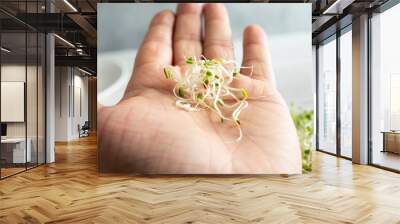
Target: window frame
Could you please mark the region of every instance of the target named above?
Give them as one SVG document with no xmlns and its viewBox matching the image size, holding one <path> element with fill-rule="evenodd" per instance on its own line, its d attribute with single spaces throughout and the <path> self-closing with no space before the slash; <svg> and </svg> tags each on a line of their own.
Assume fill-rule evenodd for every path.
<svg viewBox="0 0 400 224">
<path fill-rule="evenodd" d="M 341 82 L 340 51 L 340 37 L 348 32 L 352 32 L 352 23 L 348 24 L 331 35 L 320 41 L 316 45 L 316 126 L 315 124 L 316 130 L 316 150 L 318 151 L 349 160 L 352 160 L 352 158 L 342 155 L 341 151 L 341 119 L 340 114 L 341 110 L 340 106 L 341 102 L 340 91 Z M 328 151 L 320 148 L 319 138 L 320 134 L 319 125 L 319 115 L 320 105 L 319 86 L 320 76 L 319 71 L 320 59 L 318 50 L 321 44 L 325 44 L 332 41 L 336 41 L 336 102 L 336 152 L 334 153 Z"/>
<path fill-rule="evenodd" d="M 373 104 L 372 99 L 373 99 L 372 95 L 374 91 L 372 87 L 372 75 L 373 77 L 372 71 L 373 71 L 372 67 L 373 61 L 372 62 L 373 54 L 373 49 L 372 51 L 373 45 L 373 35 L 372 33 L 373 29 L 372 24 L 372 20 L 375 14 L 381 14 L 395 6 L 397 6 L 400 2 L 399 0 L 388 0 L 383 4 L 378 7 L 368 11 L 368 30 L 367 34 L 368 42 L 368 70 L 367 68 L 368 76 L 368 109 L 367 113 L 368 119 L 368 150 L 367 157 L 368 155 L 368 165 L 379 168 L 385 170 L 397 173 L 400 173 L 400 170 L 378 164 L 373 162 L 373 130 L 372 123 L 373 117 L 372 108 Z"/>
</svg>

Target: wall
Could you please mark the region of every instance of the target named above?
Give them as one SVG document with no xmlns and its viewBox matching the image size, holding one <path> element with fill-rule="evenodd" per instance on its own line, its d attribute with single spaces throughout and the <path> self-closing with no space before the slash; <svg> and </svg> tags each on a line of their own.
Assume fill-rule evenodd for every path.
<svg viewBox="0 0 400 224">
<path fill-rule="evenodd" d="M 88 98 L 89 102 L 88 111 L 88 116 L 90 124 L 90 129 L 92 132 L 96 132 L 97 130 L 97 78 L 95 77 L 90 77 L 88 80 Z"/>
<path fill-rule="evenodd" d="M 56 67 L 55 72 L 56 76 L 55 81 L 55 141 L 67 141 L 79 138 L 78 124 L 83 125 L 88 119 L 88 77 L 86 76 L 76 68 L 68 67 Z"/>
<path fill-rule="evenodd" d="M 29 140 L 30 138 L 32 157 L 32 162 L 36 162 L 37 158 L 39 163 L 44 163 L 44 156 L 42 156 L 44 152 L 44 121 L 44 82 L 43 78 L 42 67 L 38 66 L 15 64 L 2 64 L 1 69 L 1 81 L 18 81 L 26 83 L 26 114 L 27 118 L 25 122 L 7 122 L 7 137 L 12 138 L 25 138 L 25 134 Z M 7 110 L 7 108 L 1 108 L 1 110 Z M 38 157 L 36 153 L 40 153 Z"/>
<path fill-rule="evenodd" d="M 71 128 L 72 126 L 71 133 L 74 139 L 75 138 L 79 137 L 78 126 L 78 124 L 83 125 L 85 121 L 88 121 L 88 77 L 86 76 L 84 77 L 80 75 L 84 73 L 79 73 L 78 75 L 75 73 L 73 83 L 74 88 L 70 90 L 74 89 L 74 93 L 73 91 L 74 96 L 72 96 L 73 102 L 71 102 L 73 106 L 72 111 L 72 113 Z M 74 71 L 76 72 L 77 70 Z"/>
<path fill-rule="evenodd" d="M 28 110 L 27 117 L 28 133 L 36 131 L 36 124 L 37 116 L 36 112 L 37 106 L 42 107 L 43 101 L 39 101 L 40 105 L 37 105 L 38 100 L 37 99 L 36 84 L 37 86 L 36 73 L 36 67 L 32 66 L 27 66 L 27 77 L 28 81 L 27 88 L 27 106 Z M 1 74 L 2 74 L 1 81 L 18 81 L 25 82 L 25 65 L 2 65 L 2 69 Z M 25 122 L 12 122 L 7 124 L 7 137 L 25 137 Z M 35 124 L 31 123 L 35 121 Z M 5 107 L 1 110 L 6 109 Z"/>
<path fill-rule="evenodd" d="M 70 81 L 69 68 L 65 67 L 56 67 L 55 70 L 55 141 L 68 141 L 69 126 L 68 122 L 69 112 L 69 102 L 68 104 L 69 97 L 68 92 L 69 94 L 69 87 Z"/>
<path fill-rule="evenodd" d="M 352 162 L 360 164 L 368 164 L 368 84 L 368 15 L 364 14 L 356 18 L 353 18 L 352 27 L 352 144 Z"/>
<path fill-rule="evenodd" d="M 2 65 L 1 68 L 1 81 L 18 81 L 25 82 L 25 65 Z M 9 122 L 11 123 L 7 123 L 7 137 L 25 137 L 25 123 L 23 122 Z M 30 67 L 28 67 L 28 70 L 33 69 Z M 1 108 L 2 110 L 6 108 Z M 29 94 L 27 95 L 31 95 L 33 94 Z"/>
</svg>

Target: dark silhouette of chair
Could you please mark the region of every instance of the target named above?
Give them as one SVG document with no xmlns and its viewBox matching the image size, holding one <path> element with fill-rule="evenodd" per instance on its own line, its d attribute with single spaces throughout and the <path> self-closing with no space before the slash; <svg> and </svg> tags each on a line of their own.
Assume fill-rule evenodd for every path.
<svg viewBox="0 0 400 224">
<path fill-rule="evenodd" d="M 85 121 L 85 122 L 82 126 L 78 125 L 79 134 L 79 138 L 82 137 L 87 137 L 89 135 L 90 125 L 89 121 Z"/>
</svg>

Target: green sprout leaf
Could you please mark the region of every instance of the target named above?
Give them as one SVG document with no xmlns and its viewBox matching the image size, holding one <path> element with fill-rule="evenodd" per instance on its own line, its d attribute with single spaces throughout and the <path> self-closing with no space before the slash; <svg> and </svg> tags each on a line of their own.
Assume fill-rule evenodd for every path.
<svg viewBox="0 0 400 224">
<path fill-rule="evenodd" d="M 172 71 L 170 68 L 166 67 L 165 69 L 164 67 L 164 74 L 167 80 L 168 79 L 172 79 L 173 78 Z"/>
<path fill-rule="evenodd" d="M 193 59 L 194 58 L 190 57 L 188 59 L 187 57 L 186 64 L 193 64 Z"/>
<path fill-rule="evenodd" d="M 241 93 L 243 97 L 244 99 L 245 97 L 245 99 L 249 97 L 249 95 L 246 89 L 245 88 L 241 88 Z"/>
<path fill-rule="evenodd" d="M 241 70 L 238 69 L 234 70 L 234 71 L 232 75 L 233 75 L 233 77 L 239 76 L 240 75 L 240 71 Z"/>
<path fill-rule="evenodd" d="M 185 92 L 183 88 L 181 87 L 179 87 L 178 92 L 178 96 L 183 98 L 185 96 Z"/>
</svg>

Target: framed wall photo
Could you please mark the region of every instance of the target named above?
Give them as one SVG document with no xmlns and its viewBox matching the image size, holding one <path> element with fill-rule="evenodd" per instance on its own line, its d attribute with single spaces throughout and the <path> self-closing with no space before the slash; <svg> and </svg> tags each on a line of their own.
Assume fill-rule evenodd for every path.
<svg viewBox="0 0 400 224">
<path fill-rule="evenodd" d="M 311 4 L 243 4 L 239 3 L 173 4 L 156 4 L 148 3 L 126 4 L 100 3 L 98 7 L 98 77 L 98 126 L 103 131 L 98 132 L 98 167 L 100 172 L 142 174 L 300 174 L 302 170 L 301 151 L 288 104 L 309 110 L 313 109 L 311 10 Z M 272 89 L 276 90 L 275 94 L 270 94 Z M 270 104 L 266 101 L 279 103 Z"/>
</svg>

